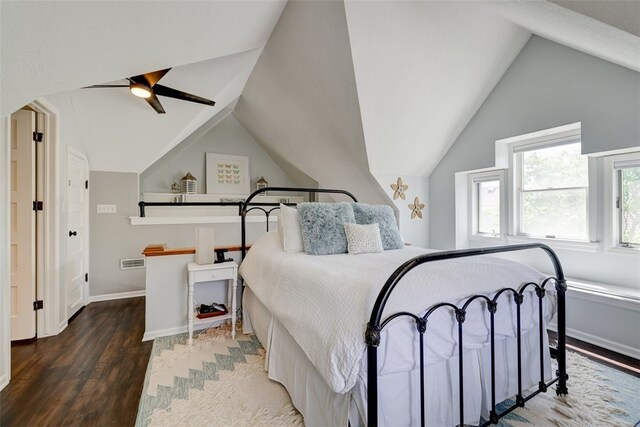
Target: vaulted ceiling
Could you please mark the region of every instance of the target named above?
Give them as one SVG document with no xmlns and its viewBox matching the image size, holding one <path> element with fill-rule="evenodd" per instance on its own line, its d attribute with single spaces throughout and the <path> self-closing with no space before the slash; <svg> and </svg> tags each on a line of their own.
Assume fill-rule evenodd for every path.
<svg viewBox="0 0 640 427">
<path fill-rule="evenodd" d="M 428 175 L 488 95 L 532 33 L 640 71 L 639 9 L 636 2 L 565 1 L 449 2 L 363 2 L 279 1 L 141 2 L 45 1 L 0 3 L 0 116 L 4 116 L 36 98 L 45 97 L 62 111 L 64 126 L 72 126 L 94 170 L 140 172 L 220 112 L 235 105 L 235 115 L 291 177 L 302 171 L 322 186 L 340 186 L 347 181 L 374 202 L 385 198 L 371 173 Z M 84 86 L 122 81 L 125 77 L 173 66 L 161 84 L 216 100 L 215 108 L 162 98 L 167 114 L 158 116 L 144 101 L 130 96 L 126 89 L 79 89 Z"/>
</svg>

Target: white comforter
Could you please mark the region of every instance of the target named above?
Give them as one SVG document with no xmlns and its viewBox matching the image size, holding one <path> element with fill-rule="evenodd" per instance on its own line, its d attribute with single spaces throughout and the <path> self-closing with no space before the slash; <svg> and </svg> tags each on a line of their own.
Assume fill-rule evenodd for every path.
<svg viewBox="0 0 640 427">
<path fill-rule="evenodd" d="M 258 298 L 286 328 L 297 342 L 333 391 L 340 393 L 347 392 L 354 386 L 365 349 L 364 334 L 372 308 L 379 291 L 393 271 L 407 259 L 432 251 L 413 247 L 376 254 L 313 256 L 302 253 L 284 253 L 277 232 L 269 232 L 259 238 L 248 253 L 240 268 L 240 274 Z M 484 256 L 427 263 L 413 270 L 403 278 L 387 303 L 386 312 L 408 311 L 419 313 L 436 303 L 445 301 L 456 302 L 468 295 L 479 293 L 489 294 L 493 291 L 505 287 L 517 288 L 527 281 L 539 282 L 545 277 L 536 270 L 522 264 L 498 258 Z M 482 310 L 480 304 L 473 304 L 477 309 L 474 317 L 471 309 L 465 323 L 464 347 L 483 345 L 488 338 L 486 310 Z M 496 318 L 497 334 L 514 337 L 514 309 L 502 307 L 499 301 Z M 523 330 L 534 326 L 534 301 L 532 297 L 523 308 Z M 449 336 L 439 338 L 454 344 L 446 351 L 452 355 L 456 340 L 454 322 L 450 320 L 448 328 Z"/>
</svg>

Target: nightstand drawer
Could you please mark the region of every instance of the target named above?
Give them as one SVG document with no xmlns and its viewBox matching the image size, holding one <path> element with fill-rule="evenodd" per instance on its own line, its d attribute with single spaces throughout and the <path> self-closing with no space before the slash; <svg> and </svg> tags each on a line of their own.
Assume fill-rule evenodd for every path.
<svg viewBox="0 0 640 427">
<path fill-rule="evenodd" d="M 194 282 L 205 282 L 212 281 L 225 280 L 232 279 L 234 268 L 225 268 L 218 270 L 212 270 L 195 272 L 194 275 L 195 279 Z"/>
</svg>

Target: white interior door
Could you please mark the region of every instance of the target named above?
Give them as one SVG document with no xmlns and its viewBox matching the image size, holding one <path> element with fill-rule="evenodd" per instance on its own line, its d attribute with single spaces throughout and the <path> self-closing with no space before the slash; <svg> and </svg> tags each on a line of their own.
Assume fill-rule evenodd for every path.
<svg viewBox="0 0 640 427">
<path fill-rule="evenodd" d="M 21 110 L 11 115 L 11 154 L 10 179 L 11 201 L 10 218 L 11 242 L 10 247 L 11 271 L 10 276 L 11 340 L 19 340 L 33 338 L 36 334 L 36 315 L 33 304 L 36 299 L 35 266 L 35 215 L 32 204 L 35 199 L 35 181 L 34 177 L 35 163 L 35 152 L 33 139 L 36 123 L 36 117 L 33 111 Z"/>
<path fill-rule="evenodd" d="M 80 154 L 70 150 L 67 157 L 67 178 L 68 182 L 67 193 L 67 202 L 68 208 L 67 217 L 68 229 L 65 236 L 67 240 L 67 281 L 66 286 L 67 318 L 71 318 L 85 303 L 85 276 L 87 272 L 88 202 L 88 192 L 85 184 L 88 178 L 88 166 L 86 158 Z"/>
</svg>

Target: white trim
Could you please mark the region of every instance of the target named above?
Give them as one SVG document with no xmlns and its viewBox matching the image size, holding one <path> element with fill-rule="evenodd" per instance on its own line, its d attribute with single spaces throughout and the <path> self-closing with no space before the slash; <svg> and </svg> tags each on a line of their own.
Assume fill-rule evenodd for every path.
<svg viewBox="0 0 640 427">
<path fill-rule="evenodd" d="M 636 151 L 630 152 L 628 151 L 623 154 L 610 155 L 603 158 L 604 189 L 603 193 L 604 215 L 604 247 L 605 251 L 610 252 L 622 253 L 632 255 L 640 255 L 640 250 L 637 248 L 627 248 L 617 245 L 619 238 L 618 233 L 619 229 L 618 218 L 618 214 L 616 206 L 616 199 L 618 195 L 618 180 L 615 163 L 619 162 L 638 161 L 640 158 L 640 151 Z"/>
<path fill-rule="evenodd" d="M 614 352 L 632 357 L 636 359 L 640 359 L 640 349 L 610 340 L 572 328 L 566 328 L 567 335 L 582 341 L 590 343 Z M 557 325 L 554 323 L 550 323 L 547 328 L 557 332 Z"/>
<path fill-rule="evenodd" d="M 10 326 L 10 283 L 9 240 L 10 221 L 9 214 L 10 210 L 9 169 L 10 116 L 6 116 L 0 124 L 0 243 L 0 351 L 0 390 L 8 384 L 11 375 Z"/>
<path fill-rule="evenodd" d="M 84 224 L 85 226 L 83 235 L 84 239 L 84 260 L 85 274 L 89 274 L 89 253 L 90 249 L 89 245 L 90 221 L 90 197 L 89 193 L 90 189 L 87 189 L 87 192 L 85 200 Z M 67 160 L 69 153 L 76 156 L 83 160 L 86 167 L 86 180 L 89 180 L 90 171 L 88 158 L 86 154 L 67 144 Z M 88 304 L 89 294 L 88 296 L 89 286 L 89 282 L 85 282 L 82 287 L 83 297 L 83 306 Z M 65 274 L 65 280 L 62 287 L 66 296 L 68 282 L 69 278 Z M 70 316 L 68 310 L 69 308 L 65 301 L 65 316 L 67 320 Z M 67 161 L 67 169 L 64 176 L 68 176 L 68 159 Z M 65 187 L 65 195 L 68 195 L 68 187 Z M 68 227 L 68 217 L 64 225 Z"/>
<path fill-rule="evenodd" d="M 173 335 L 180 334 L 188 332 L 188 325 L 152 331 L 145 331 L 143 336 L 142 341 L 147 341 L 152 340 L 156 338 Z M 198 324 L 194 324 L 194 330 L 201 330 L 216 326 L 216 322 L 226 322 L 230 319 L 224 318 L 214 320 L 208 319 L 212 321 Z"/>
<path fill-rule="evenodd" d="M 550 246 L 554 249 L 565 249 L 586 252 L 598 252 L 601 245 L 597 242 L 575 241 L 560 239 L 542 238 L 538 238 L 523 236 L 518 236 L 508 235 L 506 239 L 507 243 L 512 244 L 537 242 L 546 244 Z"/>
<path fill-rule="evenodd" d="M 9 379 L 7 375 L 2 375 L 0 378 L 0 390 L 1 390 L 9 384 Z"/>
<path fill-rule="evenodd" d="M 61 319 L 60 306 L 61 291 L 60 286 L 60 272 L 61 268 L 60 253 L 60 196 L 60 178 L 59 143 L 60 139 L 59 122 L 59 111 L 45 99 L 38 99 L 28 105 L 38 113 L 45 115 L 44 131 L 44 193 L 42 197 L 44 205 L 44 261 L 43 265 L 44 277 L 38 281 L 38 298 L 45 301 L 44 308 L 37 313 L 37 334 L 39 338 L 56 335 L 60 332 L 55 327 Z"/>
<path fill-rule="evenodd" d="M 129 217 L 130 223 L 132 225 L 164 225 L 187 224 L 207 224 L 230 223 L 240 223 L 242 219 L 237 215 L 233 216 L 209 216 L 187 217 L 133 217 Z M 266 222 L 265 216 L 246 216 L 246 223 L 262 223 Z M 269 222 L 277 222 L 277 216 L 275 215 L 269 216 Z"/>
<path fill-rule="evenodd" d="M 65 319 L 59 323 L 58 326 L 58 330 L 57 334 L 61 333 L 68 325 L 68 321 L 69 320 Z"/>
<path fill-rule="evenodd" d="M 105 301 L 123 299 L 139 297 L 144 297 L 146 294 L 146 290 L 141 290 L 137 291 L 133 291 L 117 293 L 97 295 L 89 296 L 87 304 L 93 303 L 94 302 Z"/>
<path fill-rule="evenodd" d="M 468 218 L 468 238 L 471 240 L 485 240 L 495 242 L 503 241 L 507 231 L 507 199 L 506 176 L 507 170 L 503 169 L 493 169 L 480 172 L 471 172 L 467 174 L 468 202 L 469 211 Z M 492 181 L 494 180 L 499 181 L 500 201 L 500 220 L 498 236 L 491 236 L 487 234 L 478 234 L 478 197 L 477 184 L 481 182 Z"/>
</svg>

